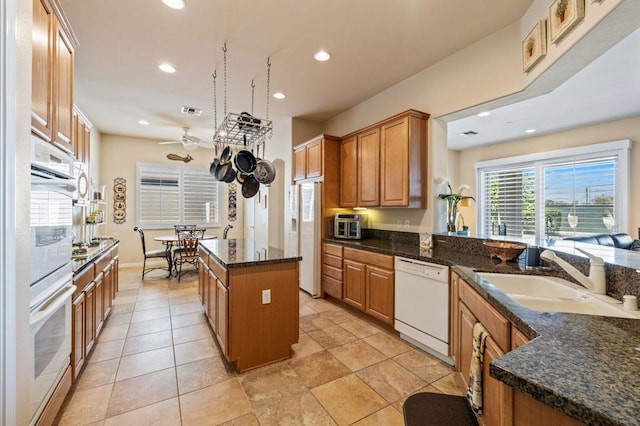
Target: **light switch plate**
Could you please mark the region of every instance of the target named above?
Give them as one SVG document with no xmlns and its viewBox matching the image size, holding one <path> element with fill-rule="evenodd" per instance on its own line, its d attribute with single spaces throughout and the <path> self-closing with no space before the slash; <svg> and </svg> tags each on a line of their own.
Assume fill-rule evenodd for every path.
<svg viewBox="0 0 640 426">
<path fill-rule="evenodd" d="M 269 289 L 262 291 L 262 304 L 270 304 L 271 302 L 271 290 Z"/>
</svg>

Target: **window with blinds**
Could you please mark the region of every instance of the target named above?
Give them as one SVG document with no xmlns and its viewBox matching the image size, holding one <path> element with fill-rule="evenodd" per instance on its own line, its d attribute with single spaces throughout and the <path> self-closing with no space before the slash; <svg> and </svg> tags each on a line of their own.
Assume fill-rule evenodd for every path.
<svg viewBox="0 0 640 426">
<path fill-rule="evenodd" d="M 478 228 L 484 235 L 497 236 L 504 235 L 522 238 L 535 238 L 560 239 L 568 236 L 620 232 L 626 230 L 628 189 L 628 152 L 631 141 L 619 141 L 592 146 L 491 161 L 476 164 L 478 188 Z"/>
<path fill-rule="evenodd" d="M 220 226 L 220 204 L 219 183 L 204 169 L 185 168 L 171 165 L 149 164 L 137 163 L 137 170 L 137 210 L 138 214 L 137 223 L 141 226 L 147 228 L 170 228 L 177 224 L 184 223 L 195 224 L 199 226 Z"/>
</svg>

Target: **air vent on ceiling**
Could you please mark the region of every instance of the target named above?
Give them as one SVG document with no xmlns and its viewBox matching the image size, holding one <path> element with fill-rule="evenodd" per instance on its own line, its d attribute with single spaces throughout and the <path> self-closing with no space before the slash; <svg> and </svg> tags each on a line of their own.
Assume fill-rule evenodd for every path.
<svg viewBox="0 0 640 426">
<path fill-rule="evenodd" d="M 478 132 L 471 130 L 470 131 L 464 132 L 461 134 L 464 136 L 473 136 L 478 134 Z"/>
<path fill-rule="evenodd" d="M 195 116 L 200 116 L 202 113 L 202 109 L 193 107 L 183 106 L 182 105 L 181 112 L 184 114 Z"/>
</svg>

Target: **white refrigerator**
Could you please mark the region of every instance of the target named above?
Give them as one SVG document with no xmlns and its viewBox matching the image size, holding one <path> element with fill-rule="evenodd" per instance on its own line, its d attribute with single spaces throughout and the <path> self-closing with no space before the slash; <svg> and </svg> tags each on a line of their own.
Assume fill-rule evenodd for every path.
<svg viewBox="0 0 640 426">
<path fill-rule="evenodd" d="M 321 183 L 317 182 L 313 183 L 297 184 L 298 200 L 298 252 L 302 259 L 299 270 L 300 272 L 299 282 L 300 288 L 309 294 L 314 297 L 319 297 L 321 292 L 321 222 L 322 218 L 321 203 Z"/>
</svg>

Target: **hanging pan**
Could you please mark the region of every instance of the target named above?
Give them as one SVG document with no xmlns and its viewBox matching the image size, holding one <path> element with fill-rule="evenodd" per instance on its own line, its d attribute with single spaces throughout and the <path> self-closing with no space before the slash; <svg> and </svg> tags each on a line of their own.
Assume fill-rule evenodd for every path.
<svg viewBox="0 0 640 426">
<path fill-rule="evenodd" d="M 259 189 L 260 184 L 253 175 L 249 175 L 243 180 L 241 191 L 244 198 L 250 198 L 254 197 L 257 193 Z"/>
<path fill-rule="evenodd" d="M 256 179 L 259 183 L 264 184 L 268 186 L 273 182 L 276 176 L 276 171 L 275 167 L 269 160 L 263 159 L 257 159 L 257 163 L 253 174 Z M 264 154 L 264 144 L 263 146 L 263 156 Z"/>
</svg>

